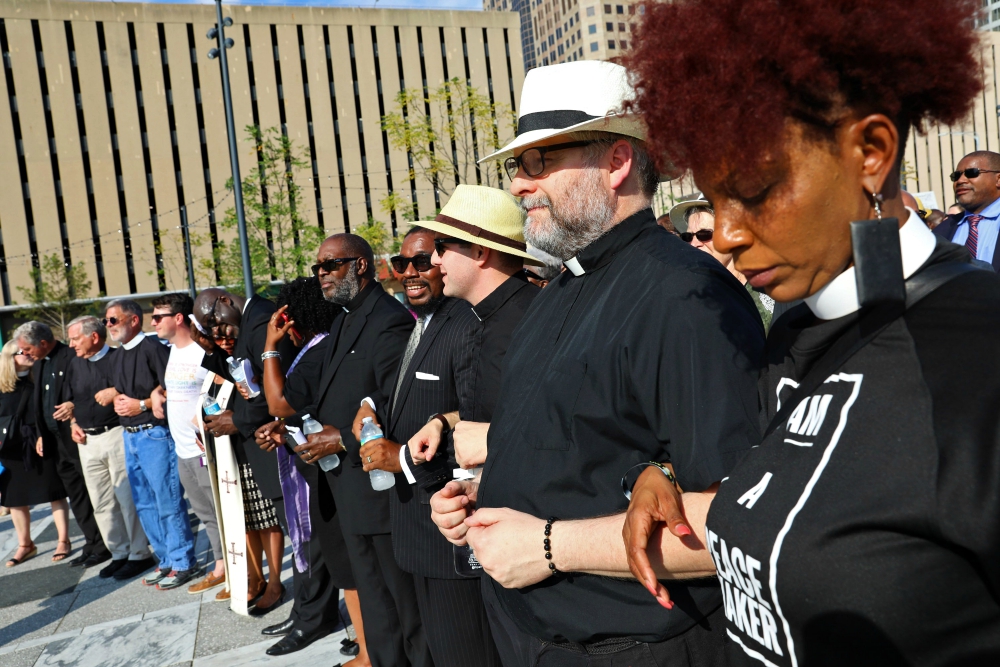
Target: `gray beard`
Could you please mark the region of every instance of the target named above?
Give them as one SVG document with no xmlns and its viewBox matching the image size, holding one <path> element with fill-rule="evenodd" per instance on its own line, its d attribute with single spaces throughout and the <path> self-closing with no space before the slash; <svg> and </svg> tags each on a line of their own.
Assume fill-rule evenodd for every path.
<svg viewBox="0 0 1000 667">
<path fill-rule="evenodd" d="M 423 318 L 434 313 L 438 308 L 445 297 L 443 294 L 438 297 L 431 297 L 428 301 L 423 304 L 417 305 L 408 303 L 409 308 L 418 315 L 416 316 Z"/>
<path fill-rule="evenodd" d="M 541 206 L 548 207 L 549 221 L 535 220 L 528 214 L 524 229 L 525 240 L 530 245 L 565 261 L 577 255 L 580 251 L 605 234 L 611 226 L 615 212 L 610 194 L 605 191 L 600 180 L 600 172 L 595 169 L 588 169 L 582 172 L 576 184 L 567 191 L 557 207 L 544 194 L 530 195 L 522 198 L 520 205 L 526 213 L 532 208 Z"/>
<path fill-rule="evenodd" d="M 324 298 L 331 302 L 341 306 L 345 306 L 351 302 L 357 295 L 360 291 L 360 281 L 356 271 L 350 270 L 344 279 L 336 283 L 334 294 Z"/>
</svg>

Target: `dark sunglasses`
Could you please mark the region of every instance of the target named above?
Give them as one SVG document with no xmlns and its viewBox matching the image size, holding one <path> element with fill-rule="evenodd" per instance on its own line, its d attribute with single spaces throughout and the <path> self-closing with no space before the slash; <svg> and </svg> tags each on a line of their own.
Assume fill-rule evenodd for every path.
<svg viewBox="0 0 1000 667">
<path fill-rule="evenodd" d="M 978 177 L 983 173 L 1000 173 L 998 170 L 981 170 L 983 169 L 972 167 L 974 168 L 968 168 L 964 170 L 955 171 L 949 175 L 951 181 L 956 182 L 963 175 L 970 180 Z"/>
<path fill-rule="evenodd" d="M 706 229 L 702 229 L 695 232 L 684 232 L 679 234 L 680 238 L 686 243 L 690 243 L 696 237 L 701 243 L 706 243 L 713 239 L 713 230 Z"/>
<path fill-rule="evenodd" d="M 522 271 L 526 278 L 540 281 L 546 280 L 540 276 L 536 273 L 526 268 L 523 268 Z"/>
<path fill-rule="evenodd" d="M 457 238 L 450 237 L 446 238 L 438 238 L 434 239 L 435 252 L 441 257 L 447 249 L 447 244 L 456 244 L 464 247 L 468 247 L 472 245 L 470 242 Z"/>
<path fill-rule="evenodd" d="M 151 320 L 154 324 L 158 324 L 163 318 L 173 317 L 177 313 L 169 313 L 167 314 L 155 314 L 151 315 Z"/>
<path fill-rule="evenodd" d="M 595 143 L 591 141 L 577 141 L 526 149 L 520 156 L 507 158 L 504 162 L 504 168 L 512 181 L 521 167 L 529 177 L 535 177 L 541 175 L 545 169 L 545 153 L 572 148 L 583 147 Z"/>
<path fill-rule="evenodd" d="M 408 265 L 412 263 L 415 269 L 419 272 L 424 272 L 429 270 L 433 267 L 430 254 L 421 253 L 411 257 L 399 255 L 390 258 L 391 265 L 394 271 L 401 274 L 406 272 Z"/>
<path fill-rule="evenodd" d="M 109 318 L 105 318 L 100 321 L 106 326 L 116 326 L 117 324 L 125 322 L 126 320 L 114 317 Z"/>
<path fill-rule="evenodd" d="M 312 271 L 315 276 L 318 276 L 321 269 L 326 273 L 331 273 L 337 270 L 340 266 L 359 259 L 358 257 L 353 257 L 349 258 L 335 258 L 326 260 L 311 267 Z"/>
</svg>

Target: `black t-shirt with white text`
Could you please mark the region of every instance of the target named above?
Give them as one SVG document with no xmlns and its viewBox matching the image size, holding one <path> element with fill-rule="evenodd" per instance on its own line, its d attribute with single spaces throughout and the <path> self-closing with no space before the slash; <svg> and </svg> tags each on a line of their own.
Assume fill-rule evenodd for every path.
<svg viewBox="0 0 1000 667">
<path fill-rule="evenodd" d="M 817 665 L 1000 665 L 1000 277 L 982 270 L 953 279 L 914 306 L 850 359 L 795 408 L 786 422 L 749 453 L 720 486 L 708 518 L 706 536 L 723 591 L 733 664 L 803 667 Z M 815 362 L 859 315 L 821 322 L 802 307 L 775 325 L 769 344 L 769 366 L 760 384 L 764 409 L 769 421 Z M 939 247 L 930 261 L 939 261 L 953 251 Z"/>
</svg>

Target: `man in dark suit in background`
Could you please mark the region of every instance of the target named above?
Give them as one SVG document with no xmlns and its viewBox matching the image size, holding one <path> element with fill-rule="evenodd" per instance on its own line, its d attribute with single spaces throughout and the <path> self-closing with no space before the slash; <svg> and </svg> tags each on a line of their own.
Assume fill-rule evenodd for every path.
<svg viewBox="0 0 1000 667">
<path fill-rule="evenodd" d="M 73 403 L 61 403 L 62 389 L 72 360 L 76 355 L 72 349 L 55 338 L 51 329 L 44 323 L 33 321 L 21 325 L 12 336 L 23 352 L 35 361 L 31 371 L 34 386 L 33 405 L 40 445 L 49 451 L 58 450 L 57 472 L 68 494 L 73 514 L 85 537 L 85 542 L 79 556 L 69 562 L 73 566 L 91 567 L 110 559 L 112 555 L 105 545 L 95 518 L 94 511 L 85 483 L 77 444 L 72 440 L 69 419 L 72 415 Z M 70 552 L 70 545 L 59 544 L 52 559 L 64 560 Z"/>
<path fill-rule="evenodd" d="M 423 633 L 411 576 L 400 569 L 393 555 L 388 492 L 375 491 L 362 465 L 360 445 L 352 430 L 353 421 L 363 397 L 391 397 L 395 375 L 415 322 L 411 314 L 376 282 L 373 252 L 367 242 L 354 234 L 331 235 L 320 247 L 314 269 L 326 299 L 344 308 L 331 327 L 331 350 L 317 386 L 312 388 L 312 404 L 297 404 L 293 397 L 311 393 L 295 390 L 296 373 L 287 377 L 285 398 L 296 411 L 315 410 L 312 414 L 324 427 L 322 432 L 308 436 L 308 443 L 295 449 L 306 463 L 315 463 L 327 455 L 340 455 L 342 464 L 325 474 L 331 486 L 359 594 L 369 656 L 374 667 L 421 667 L 432 664 Z"/>
<path fill-rule="evenodd" d="M 355 436 L 360 433 L 362 419 L 369 417 L 386 426 L 386 437 L 366 443 L 360 450 L 365 471 L 380 470 L 396 473 L 396 485 L 391 498 L 392 540 L 395 557 L 403 570 L 412 574 L 425 635 L 436 667 L 491 667 L 500 665 L 481 598 L 479 576 L 464 576 L 456 571 L 453 546 L 440 534 L 430 517 L 430 496 L 451 479 L 452 470 L 458 467 L 451 447 L 442 448 L 440 459 L 448 465 L 438 468 L 439 475 L 417 481 L 405 459 L 409 452 L 405 444 L 430 419 L 445 419 L 443 413 L 472 408 L 475 341 L 479 323 L 468 302 L 444 296 L 444 284 L 440 269 L 431 263 L 436 232 L 415 226 L 406 235 L 399 255 L 391 259 L 394 276 L 403 286 L 411 309 L 417 314 L 417 324 L 410 337 L 393 384 L 393 394 L 379 403 L 367 398 L 355 419 Z"/>
<path fill-rule="evenodd" d="M 967 155 L 959 162 L 955 172 L 951 174 L 957 203 L 964 211 L 949 216 L 932 230 L 940 237 L 966 247 L 974 259 L 992 266 L 994 271 L 1000 270 L 1000 253 L 996 252 L 998 233 L 1000 229 L 1000 162 L 1000 154 L 990 151 L 977 151 Z"/>
</svg>

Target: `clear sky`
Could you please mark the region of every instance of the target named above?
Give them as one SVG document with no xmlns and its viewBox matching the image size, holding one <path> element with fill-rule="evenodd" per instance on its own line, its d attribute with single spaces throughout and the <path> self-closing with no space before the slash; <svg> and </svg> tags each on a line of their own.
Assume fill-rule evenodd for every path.
<svg viewBox="0 0 1000 667">
<path fill-rule="evenodd" d="M 227 0 L 223 0 L 223 4 L 246 5 L 303 6 L 377 7 L 382 8 L 414 8 L 437 9 L 482 10 L 482 0 L 325 0 L 244 0 L 231 2 Z M 214 4 L 214 0 L 156 0 L 157 3 L 182 4 Z M 113 2 L 122 0 L 98 0 L 108 2 Z M 127 0 L 131 2 L 140 2 L 145 0 Z"/>
</svg>

